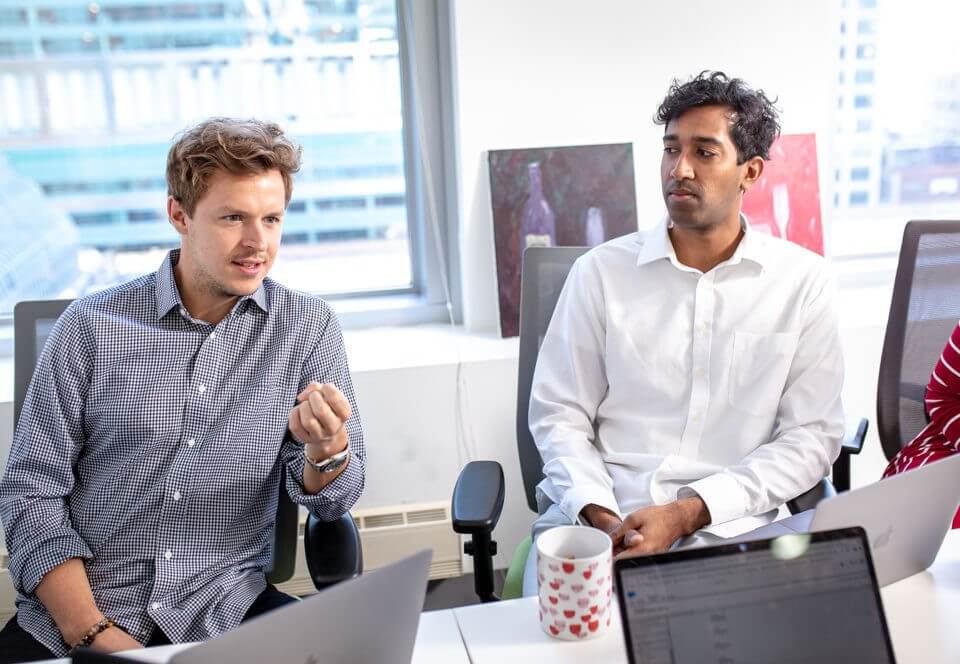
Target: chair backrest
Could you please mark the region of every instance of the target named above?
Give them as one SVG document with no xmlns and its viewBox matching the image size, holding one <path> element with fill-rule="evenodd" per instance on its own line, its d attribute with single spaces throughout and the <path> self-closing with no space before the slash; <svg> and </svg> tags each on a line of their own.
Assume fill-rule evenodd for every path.
<svg viewBox="0 0 960 664">
<path fill-rule="evenodd" d="M 553 313 L 558 298 L 571 267 L 576 259 L 587 251 L 590 247 L 530 247 L 525 250 L 522 258 L 517 407 L 517 441 L 521 470 L 528 506 L 536 513 L 535 487 L 543 479 L 543 463 L 530 432 L 528 418 L 529 402 L 533 376 L 539 350 Z"/>
<path fill-rule="evenodd" d="M 55 300 L 25 301 L 15 305 L 14 316 L 14 423 L 18 422 L 20 414 L 34 370 L 47 338 L 57 320 L 72 301 L 71 299 Z M 287 580 L 292 577 L 295 567 L 298 524 L 298 508 L 290 499 L 285 487 L 285 468 L 281 474 L 281 478 L 274 532 L 272 564 L 267 576 L 269 582 L 276 584 Z"/>
<path fill-rule="evenodd" d="M 878 432 L 885 455 L 890 459 L 917 435 L 927 422 L 923 396 L 932 372 L 960 316 L 960 221 L 911 221 L 905 227 L 882 352 L 878 384 L 877 409 Z"/>
</svg>

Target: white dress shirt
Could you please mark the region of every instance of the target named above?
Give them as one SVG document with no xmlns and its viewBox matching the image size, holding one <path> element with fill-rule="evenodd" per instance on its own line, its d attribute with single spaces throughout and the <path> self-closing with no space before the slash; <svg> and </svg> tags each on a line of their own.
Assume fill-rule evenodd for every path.
<svg viewBox="0 0 960 664">
<path fill-rule="evenodd" d="M 737 535 L 774 520 L 779 506 L 810 488 L 828 474 L 840 448 L 843 426 L 841 399 L 843 367 L 832 288 L 820 257 L 796 245 L 753 231 L 744 223 L 745 234 L 731 258 L 705 273 L 678 262 L 664 221 L 651 231 L 627 235 L 599 246 L 575 261 L 540 349 L 530 400 L 530 428 L 543 459 L 545 478 L 537 489 L 575 523 L 582 508 L 591 502 L 621 515 L 695 493 L 707 504 L 713 522 L 703 530 L 721 537 Z"/>
</svg>

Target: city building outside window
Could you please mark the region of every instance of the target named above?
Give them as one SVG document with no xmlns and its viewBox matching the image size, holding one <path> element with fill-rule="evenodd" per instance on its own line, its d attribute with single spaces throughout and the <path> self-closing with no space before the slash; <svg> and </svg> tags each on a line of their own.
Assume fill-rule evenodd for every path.
<svg viewBox="0 0 960 664">
<path fill-rule="evenodd" d="M 174 133 L 208 116 L 257 117 L 277 122 L 304 147 L 304 161 L 284 223 L 283 247 L 272 276 L 289 287 L 329 295 L 410 292 L 416 288 L 408 210 L 410 151 L 405 141 L 399 20 L 396 0 L 238 0 L 64 1 L 28 0 L 0 12 L 0 172 L 0 218 L 5 238 L 0 265 L 0 316 L 9 314 L 17 300 L 77 296 L 103 289 L 153 270 L 179 239 L 166 220 L 165 156 Z"/>
</svg>

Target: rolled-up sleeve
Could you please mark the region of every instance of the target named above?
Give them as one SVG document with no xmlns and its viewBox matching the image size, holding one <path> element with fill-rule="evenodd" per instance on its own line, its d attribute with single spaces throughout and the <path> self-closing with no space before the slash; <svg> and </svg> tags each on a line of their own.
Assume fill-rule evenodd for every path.
<svg viewBox="0 0 960 664">
<path fill-rule="evenodd" d="M 317 343 L 304 365 L 298 390 L 302 391 L 310 382 L 331 383 L 341 391 L 350 404 L 352 413 L 345 425 L 349 439 L 350 459 L 345 469 L 329 484 L 316 494 L 306 494 L 303 487 L 304 464 L 302 445 L 288 436 L 283 445 L 282 455 L 287 468 L 287 489 L 292 501 L 309 509 L 320 519 L 326 521 L 336 520 L 350 509 L 360 497 L 365 485 L 366 456 L 361 419 L 349 368 L 341 327 L 335 314 L 328 310 L 329 316 Z"/>
<path fill-rule="evenodd" d="M 72 304 L 56 323 L 39 359 L 16 426 L 6 470 L 0 484 L 0 511 L 10 558 L 9 570 L 14 587 L 25 595 L 31 595 L 46 573 L 71 558 L 92 559 L 92 551 L 72 525 L 66 501 L 74 486 L 74 464 L 83 446 L 83 406 L 90 381 L 94 346 L 78 310 Z"/>
<path fill-rule="evenodd" d="M 678 492 L 679 498 L 694 491 L 704 500 L 711 514 L 711 525 L 718 525 L 741 517 L 760 514 L 776 508 L 806 491 L 830 473 L 832 463 L 839 454 L 844 426 L 841 396 L 843 381 L 843 361 L 832 287 L 826 275 L 820 273 L 805 306 L 798 344 L 780 400 L 771 441 L 761 445 L 738 463 L 730 465 L 719 472 L 690 483 Z"/>
<path fill-rule="evenodd" d="M 620 514 L 613 490 L 613 481 L 595 444 L 594 422 L 599 405 L 608 388 L 604 362 L 604 318 L 603 295 L 599 279 L 582 257 L 573 266 L 564 286 L 539 352 L 531 392 L 529 411 L 530 429 L 544 463 L 545 479 L 539 488 L 574 523 L 584 506 L 593 503 Z"/>
</svg>

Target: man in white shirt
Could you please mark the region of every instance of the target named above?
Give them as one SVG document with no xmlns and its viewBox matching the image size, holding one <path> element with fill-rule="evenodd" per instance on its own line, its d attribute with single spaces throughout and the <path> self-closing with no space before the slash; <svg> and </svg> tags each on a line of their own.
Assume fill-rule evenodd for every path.
<svg viewBox="0 0 960 664">
<path fill-rule="evenodd" d="M 530 427 L 544 462 L 545 478 L 537 488 L 542 504 L 552 503 L 534 526 L 534 535 L 559 524 L 586 523 L 611 533 L 618 556 L 665 550 L 679 541 L 705 541 L 737 535 L 773 521 L 780 505 L 806 491 L 827 475 L 840 450 L 843 422 L 840 397 L 843 367 L 831 286 L 820 257 L 796 245 L 750 230 L 741 214 L 742 196 L 761 176 L 769 148 L 780 131 L 776 111 L 766 95 L 720 73 L 705 72 L 685 83 L 674 82 L 655 119 L 665 127 L 661 177 L 668 217 L 652 231 L 635 233 L 607 242 L 581 257 L 571 270 L 540 350 L 530 401 Z"/>
</svg>

